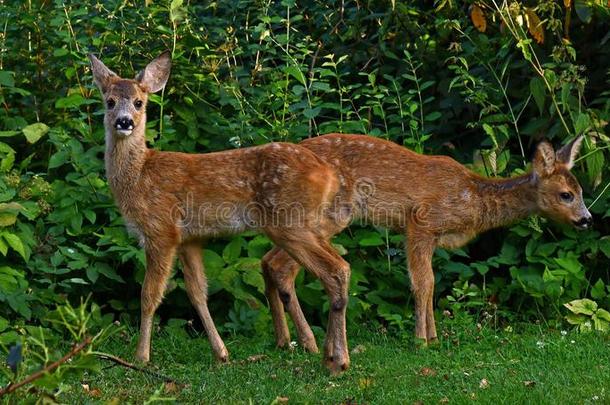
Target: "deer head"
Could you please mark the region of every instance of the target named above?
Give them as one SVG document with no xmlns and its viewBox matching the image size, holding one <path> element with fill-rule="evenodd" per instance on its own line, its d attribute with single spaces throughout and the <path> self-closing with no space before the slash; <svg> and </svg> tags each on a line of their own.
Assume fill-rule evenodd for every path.
<svg viewBox="0 0 610 405">
<path fill-rule="evenodd" d="M 165 51 L 150 63 L 133 79 L 123 79 L 109 69 L 97 58 L 93 55 L 89 54 L 94 81 L 102 93 L 106 108 L 104 122 L 107 132 L 119 138 L 129 137 L 136 130 L 143 135 L 146 119 L 145 110 L 149 93 L 154 93 L 162 89 L 168 80 L 171 66 L 171 60 L 169 51 Z"/>
<path fill-rule="evenodd" d="M 579 136 L 556 152 L 548 142 L 543 142 L 538 145 L 533 161 L 533 168 L 537 181 L 537 205 L 542 214 L 560 222 L 569 223 L 580 229 L 585 229 L 592 225 L 592 216 L 585 206 L 582 195 L 582 189 L 574 175 L 569 172 L 574 165 L 574 160 L 578 153 L 584 137 Z"/>
</svg>

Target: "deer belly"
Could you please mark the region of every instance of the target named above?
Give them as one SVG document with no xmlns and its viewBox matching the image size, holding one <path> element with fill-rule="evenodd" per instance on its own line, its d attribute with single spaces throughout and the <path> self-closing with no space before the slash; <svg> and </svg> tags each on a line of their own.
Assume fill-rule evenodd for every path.
<svg viewBox="0 0 610 405">
<path fill-rule="evenodd" d="M 210 237 L 228 235 L 239 233 L 249 229 L 258 228 L 256 223 L 249 219 L 247 210 L 242 206 L 234 204 L 216 204 L 207 206 L 203 205 L 194 210 L 190 210 L 183 219 L 179 220 L 177 224 L 183 238 L 195 236 L 206 237 Z"/>
<path fill-rule="evenodd" d="M 438 244 L 440 247 L 450 249 L 458 248 L 464 245 L 470 241 L 475 235 L 470 233 L 447 233 L 449 234 L 444 234 L 439 237 Z"/>
</svg>

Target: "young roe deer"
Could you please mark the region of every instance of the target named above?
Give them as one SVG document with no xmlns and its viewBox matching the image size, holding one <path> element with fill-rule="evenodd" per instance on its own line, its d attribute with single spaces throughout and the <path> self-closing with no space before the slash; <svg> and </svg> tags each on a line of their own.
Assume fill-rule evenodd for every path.
<svg viewBox="0 0 610 405">
<path fill-rule="evenodd" d="M 434 278 L 431 258 L 436 247 L 456 248 L 465 244 L 479 233 L 497 227 L 509 224 L 532 214 L 538 214 L 582 228 L 591 226 L 591 215 L 585 206 L 580 185 L 570 172 L 583 138 L 579 137 L 556 152 L 549 143 L 543 142 L 538 145 L 532 164 L 532 171 L 522 176 L 506 179 L 481 177 L 447 156 L 427 156 L 418 154 L 391 142 L 362 135 L 331 134 L 303 141 L 300 145 L 309 149 L 335 167 L 340 176 L 341 186 L 333 206 L 337 221 L 328 224 L 328 228 L 321 231 L 330 238 L 341 230 L 354 218 L 363 218 L 373 223 L 405 233 L 409 273 L 415 301 L 416 323 L 415 336 L 425 344 L 437 340 L 433 307 Z M 263 258 L 263 269 L 267 287 L 266 292 L 273 316 L 278 346 L 285 346 L 290 340 L 284 310 L 288 311 L 294 322 L 302 345 L 312 351 L 316 351 L 316 342 L 300 308 L 294 287 L 294 280 L 299 270 L 299 264 L 277 246 Z"/>
<path fill-rule="evenodd" d="M 133 80 L 120 78 L 93 55 L 89 56 L 94 80 L 102 93 L 105 106 L 105 167 L 110 188 L 126 224 L 139 237 L 146 254 L 146 271 L 141 293 L 141 325 L 136 357 L 145 362 L 149 360 L 153 316 L 162 299 L 176 254 L 182 263 L 187 294 L 201 319 L 216 357 L 223 362 L 227 359 L 228 352 L 215 327 L 207 306 L 207 285 L 202 261 L 201 246 L 205 239 L 252 229 L 264 232 L 276 245 L 321 279 L 330 296 L 333 310 L 329 316 L 327 340 L 330 353 L 336 353 L 327 364 L 334 373 L 347 368 L 347 349 L 344 324 L 349 266 L 335 251 L 329 242 L 329 236 L 319 231 L 328 228 L 324 207 L 331 204 L 340 185 L 336 169 L 327 164 L 308 149 L 297 145 L 274 143 L 262 146 L 208 154 L 191 154 L 155 151 L 147 148 L 145 136 L 147 95 L 161 90 L 168 80 L 171 63 L 170 54 L 165 52 L 151 62 Z"/>
</svg>

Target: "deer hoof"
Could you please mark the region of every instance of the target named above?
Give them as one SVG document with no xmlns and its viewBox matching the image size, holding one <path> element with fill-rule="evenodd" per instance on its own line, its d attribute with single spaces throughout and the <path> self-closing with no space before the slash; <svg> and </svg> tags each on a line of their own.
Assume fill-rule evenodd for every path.
<svg viewBox="0 0 610 405">
<path fill-rule="evenodd" d="M 229 359 L 229 354 L 226 348 L 222 348 L 219 352 L 216 353 L 216 358 L 219 363 L 227 363 Z"/>
<path fill-rule="evenodd" d="M 424 350 L 428 348 L 428 342 L 426 338 L 422 338 L 416 337 L 414 339 L 414 345 L 416 350 Z"/>
<path fill-rule="evenodd" d="M 349 360 L 339 359 L 332 357 L 328 357 L 330 358 L 325 359 L 325 365 L 330 372 L 331 376 L 336 376 L 340 375 L 349 368 Z"/>
<path fill-rule="evenodd" d="M 313 339 L 302 342 L 302 345 L 305 350 L 310 353 L 319 353 L 319 349 L 318 349 L 316 341 L 312 338 Z"/>
</svg>

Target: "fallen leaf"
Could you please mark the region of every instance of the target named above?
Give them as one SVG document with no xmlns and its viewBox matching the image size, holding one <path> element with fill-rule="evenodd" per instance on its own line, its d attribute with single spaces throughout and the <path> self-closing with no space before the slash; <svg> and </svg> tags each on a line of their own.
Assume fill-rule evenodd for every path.
<svg viewBox="0 0 610 405">
<path fill-rule="evenodd" d="M 351 352 L 353 354 L 358 354 L 362 353 L 366 351 L 366 347 L 363 345 L 360 344 L 353 348 Z"/>
<path fill-rule="evenodd" d="M 436 376 L 437 374 L 437 373 L 434 369 L 427 367 L 423 367 L 422 369 L 421 367 L 419 374 L 423 376 Z"/>
<path fill-rule="evenodd" d="M 282 396 L 277 396 L 275 400 L 271 403 L 274 404 L 283 404 L 288 403 L 289 399 L 288 397 Z"/>
<path fill-rule="evenodd" d="M 169 381 L 170 382 L 166 382 L 164 388 L 166 393 L 175 393 L 179 391 L 180 390 L 178 386 L 175 382 Z"/>
<path fill-rule="evenodd" d="M 485 15 L 482 9 L 478 5 L 474 4 L 470 8 L 470 16 L 472 21 L 475 28 L 481 32 L 485 32 L 486 30 L 487 24 Z"/>
<path fill-rule="evenodd" d="M 490 385 L 488 380 L 484 378 L 480 381 L 479 387 L 482 389 L 487 389 L 489 386 Z"/>
<path fill-rule="evenodd" d="M 101 390 L 97 388 L 93 388 L 89 393 L 90 396 L 95 397 L 100 397 L 101 395 Z"/>
<path fill-rule="evenodd" d="M 359 381 L 359 386 L 361 390 L 363 390 L 370 387 L 373 383 L 373 379 L 369 378 L 360 378 Z"/>
<path fill-rule="evenodd" d="M 265 358 L 267 356 L 264 354 L 259 354 L 257 355 L 253 355 L 248 357 L 247 360 L 250 362 L 257 362 Z"/>
</svg>

